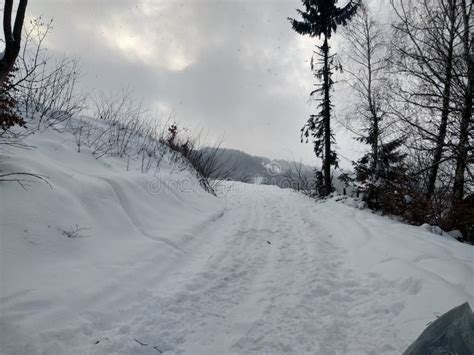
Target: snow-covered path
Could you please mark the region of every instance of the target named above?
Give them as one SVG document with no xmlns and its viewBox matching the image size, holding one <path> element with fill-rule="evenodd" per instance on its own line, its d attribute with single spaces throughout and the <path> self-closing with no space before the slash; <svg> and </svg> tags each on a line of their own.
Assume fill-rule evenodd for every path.
<svg viewBox="0 0 474 355">
<path fill-rule="evenodd" d="M 438 281 L 448 287 L 438 299 L 420 294 L 424 285 L 431 284 L 402 268 L 397 272 L 392 270 L 387 277 L 368 268 L 362 271 L 354 268 L 353 254 L 357 252 L 357 243 L 363 250 L 376 235 L 378 217 L 332 202 L 316 204 L 311 200 L 287 190 L 253 185 L 236 185 L 224 214 L 201 231 L 204 245 L 167 277 L 158 292 L 150 290 L 150 297 L 131 312 L 133 316 L 126 333 L 120 337 L 120 343 L 125 344 L 134 336 L 141 342 L 157 346 L 162 351 L 168 350 L 196 354 L 252 353 L 375 354 L 399 354 L 407 345 L 407 335 L 413 339 L 418 335 L 410 329 L 425 323 L 422 302 L 428 310 L 439 302 L 456 304 L 467 299 L 473 301 L 472 252 L 465 253 L 465 273 L 460 276 L 459 285 L 443 279 Z M 360 267 L 367 262 L 380 265 L 404 262 L 396 252 L 391 258 L 367 255 L 367 260 L 358 263 Z M 384 221 L 378 226 L 390 239 L 390 221 Z M 449 242 L 443 241 L 437 245 L 449 254 Z M 429 254 L 424 257 L 415 257 L 414 263 L 430 259 Z M 406 307 L 414 307 L 403 317 L 398 317 Z M 420 265 L 407 266 L 420 269 L 422 273 L 429 272 Z M 387 242 L 385 254 L 390 255 L 391 242 Z M 467 290 L 459 296 L 459 286 Z M 109 338 L 117 336 L 113 330 Z M 354 238 L 349 244 L 345 238 Z"/>
<path fill-rule="evenodd" d="M 346 311 L 358 292 L 370 293 L 371 289 L 357 290 L 349 272 L 343 268 L 341 248 L 332 243 L 322 227 L 305 222 L 303 209 L 314 206 L 314 202 L 279 189 L 240 185 L 232 196 L 223 216 L 205 231 L 201 239 L 207 244 L 187 265 L 178 267 L 178 271 L 169 275 L 169 288 L 174 289 L 167 296 L 151 297 L 132 324 L 138 328 L 133 334 L 140 334 L 145 343 L 159 342 L 160 349 L 184 350 L 190 353 L 248 353 L 254 351 L 260 353 L 307 352 L 329 354 L 336 349 L 345 350 L 351 342 L 350 334 L 343 329 L 345 325 L 356 326 L 347 322 Z M 150 322 L 159 328 L 149 329 Z M 143 313 L 153 315 L 144 318 Z"/>
<path fill-rule="evenodd" d="M 150 195 L 148 178 L 141 174 L 117 174 L 108 166 L 99 165 L 95 159 L 77 155 L 81 160 L 70 162 L 73 153 L 64 153 L 64 161 L 59 153 L 50 167 L 45 159 L 37 159 L 55 184 L 55 192 L 38 187 L 21 196 L 18 191 L 2 190 L 2 201 L 15 201 L 15 205 L 2 205 L 2 222 L 0 316 L 0 353 L 11 354 L 250 354 L 400 354 L 435 316 L 465 301 L 474 302 L 474 248 L 332 200 L 317 202 L 294 192 L 269 186 L 233 184 L 225 197 L 216 199 L 194 193 L 174 191 L 171 175 L 163 177 L 171 186 L 168 191 Z M 59 217 L 64 226 L 65 220 L 90 227 L 85 238 L 68 239 L 52 227 Z M 39 204 L 31 207 L 31 199 Z"/>
</svg>

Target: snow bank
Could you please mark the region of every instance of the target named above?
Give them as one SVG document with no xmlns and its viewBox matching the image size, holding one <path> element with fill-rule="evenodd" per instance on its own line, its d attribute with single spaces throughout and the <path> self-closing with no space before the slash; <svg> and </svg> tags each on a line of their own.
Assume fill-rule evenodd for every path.
<svg viewBox="0 0 474 355">
<path fill-rule="evenodd" d="M 431 230 L 401 223 L 386 217 L 376 215 L 367 210 L 360 210 L 331 200 L 320 204 L 312 211 L 319 214 L 318 223 L 330 238 L 345 251 L 344 266 L 353 273 L 366 281 L 357 281 L 372 286 L 371 302 L 356 307 L 350 311 L 350 316 L 356 317 L 361 323 L 379 315 L 379 324 L 385 324 L 374 330 L 373 336 L 381 338 L 388 343 L 397 344 L 393 353 L 401 352 L 405 349 L 401 346 L 405 341 L 405 348 L 418 337 L 428 323 L 439 315 L 464 302 L 474 303 L 474 247 L 457 241 L 453 238 L 433 234 Z"/>
<path fill-rule="evenodd" d="M 144 297 L 136 293 L 142 283 L 155 282 L 187 252 L 208 241 L 194 238 L 194 229 L 203 227 L 223 212 L 224 202 L 202 191 L 192 174 L 185 172 L 174 173 L 172 164 L 163 163 L 160 170 L 154 173 L 143 174 L 137 171 L 126 171 L 126 161 L 111 158 L 96 160 L 87 149 L 77 154 L 73 136 L 50 131 L 27 138 L 27 143 L 38 148 L 29 150 L 14 149 L 1 158 L 4 171 L 25 171 L 46 176 L 52 188 L 38 180 L 28 184 L 26 191 L 13 182 L 0 182 L 0 243 L 0 335 L 1 350 L 7 354 L 20 353 L 35 354 L 36 350 L 30 343 L 37 343 L 40 331 L 52 344 L 50 353 L 70 353 L 75 341 L 80 342 L 91 332 L 87 329 L 78 330 L 70 325 L 81 323 L 84 318 L 88 318 L 89 306 L 101 301 L 111 305 L 114 298 L 129 298 L 132 302 Z"/>
</svg>

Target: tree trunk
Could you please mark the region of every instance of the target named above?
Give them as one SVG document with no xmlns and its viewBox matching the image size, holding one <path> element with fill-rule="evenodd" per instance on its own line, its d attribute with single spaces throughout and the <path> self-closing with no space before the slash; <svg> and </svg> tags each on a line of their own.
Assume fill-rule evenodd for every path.
<svg viewBox="0 0 474 355">
<path fill-rule="evenodd" d="M 445 87 L 443 95 L 443 105 L 440 124 L 437 138 L 435 150 L 433 156 L 432 165 L 430 171 L 427 188 L 427 196 L 429 199 L 433 195 L 437 178 L 438 171 L 442 156 L 446 136 L 448 119 L 449 115 L 449 109 L 450 83 L 445 83 Z"/>
<path fill-rule="evenodd" d="M 330 110 L 330 91 L 331 85 L 330 78 L 329 55 L 329 48 L 327 36 L 325 36 L 323 47 L 324 59 L 324 67 L 323 71 L 324 81 L 323 85 L 324 87 L 323 115 L 324 125 L 324 137 L 325 149 L 323 163 L 324 184 L 325 188 L 325 194 L 328 195 L 332 192 L 331 173 L 331 141 Z"/>
<path fill-rule="evenodd" d="M 3 27 L 5 42 L 5 49 L 3 58 L 0 59 L 0 86 L 3 84 L 11 70 L 12 70 L 20 50 L 21 39 L 21 35 L 27 4 L 27 0 L 20 0 L 17 11 L 14 26 L 12 32 L 12 20 L 13 0 L 5 0 L 3 19 Z"/>
<path fill-rule="evenodd" d="M 378 118 L 376 114 L 374 114 L 373 119 L 373 140 L 374 138 L 372 145 L 373 163 L 372 170 L 374 181 L 378 180 L 380 176 L 379 157 L 379 148 L 378 144 L 379 138 L 379 125 Z"/>
<path fill-rule="evenodd" d="M 379 140 L 379 118 L 377 112 L 376 106 L 373 99 L 372 90 L 372 51 L 374 47 L 371 43 L 371 33 L 370 31 L 368 14 L 365 11 L 363 20 L 364 22 L 364 32 L 366 44 L 367 76 L 367 96 L 369 108 L 372 118 L 372 137 L 370 137 L 371 142 L 372 154 L 373 162 L 371 167 L 373 180 L 377 181 L 380 176 L 379 173 L 379 148 L 378 144 Z"/>
<path fill-rule="evenodd" d="M 466 0 L 462 0 L 464 29 L 463 38 L 464 54 L 464 58 L 467 68 L 467 80 L 464 98 L 464 105 L 461 118 L 458 149 L 456 156 L 456 167 L 453 190 L 453 202 L 456 203 L 462 201 L 464 194 L 464 177 L 468 156 L 469 134 L 470 122 L 472 118 L 473 87 L 474 83 L 474 54 L 469 52 L 472 42 L 471 36 L 469 32 L 470 28 L 470 15 L 468 12 Z"/>
<path fill-rule="evenodd" d="M 442 157 L 446 137 L 449 114 L 450 114 L 451 91 L 453 63 L 454 47 L 454 39 L 456 35 L 455 23 L 456 21 L 455 14 L 457 1 L 455 0 L 450 3 L 450 5 L 448 17 L 450 25 L 449 38 L 448 46 L 445 65 L 446 65 L 446 70 L 444 75 L 442 108 L 441 113 L 441 120 L 439 128 L 431 167 L 427 187 L 427 197 L 431 198 L 434 192 L 439 168 Z"/>
</svg>

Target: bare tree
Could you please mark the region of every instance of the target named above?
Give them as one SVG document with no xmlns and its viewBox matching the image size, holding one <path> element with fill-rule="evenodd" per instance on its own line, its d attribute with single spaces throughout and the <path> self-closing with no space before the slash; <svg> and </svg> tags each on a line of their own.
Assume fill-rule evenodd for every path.
<svg viewBox="0 0 474 355">
<path fill-rule="evenodd" d="M 458 203 L 462 200 L 464 195 L 465 173 L 467 167 L 470 149 L 472 158 L 472 145 L 469 144 L 469 134 L 473 127 L 472 109 L 473 99 L 474 73 L 474 52 L 473 37 L 471 19 L 473 8 L 472 2 L 469 3 L 465 0 L 461 0 L 461 4 L 463 23 L 462 37 L 463 49 L 463 56 L 466 74 L 466 78 L 464 94 L 464 100 L 459 130 L 459 140 L 456 152 L 456 166 L 453 190 L 453 202 Z"/>
<path fill-rule="evenodd" d="M 3 57 L 0 60 L 0 86 L 4 82 L 8 75 L 12 70 L 21 48 L 21 39 L 23 24 L 28 0 L 20 0 L 17 10 L 14 25 L 12 31 L 12 22 L 13 0 L 5 0 L 4 6 L 3 27 L 5 42 L 5 49 Z"/>
<path fill-rule="evenodd" d="M 462 24 L 460 13 L 460 0 L 417 0 L 409 3 L 405 0 L 392 0 L 393 9 L 398 18 L 399 22 L 394 25 L 395 33 L 393 64 L 400 75 L 405 76 L 403 85 L 399 86 L 400 99 L 407 105 L 414 105 L 421 111 L 426 111 L 425 116 L 420 112 L 414 117 L 398 116 L 416 129 L 421 137 L 431 145 L 424 149 L 428 149 L 431 161 L 428 177 L 426 184 L 426 194 L 428 198 L 432 197 L 437 181 L 439 169 L 446 146 L 448 128 L 451 116 L 457 111 L 453 106 L 452 92 L 456 61 L 456 54 L 460 46 L 459 29 Z"/>
<path fill-rule="evenodd" d="M 386 57 L 387 47 L 386 34 L 383 30 L 381 24 L 377 23 L 367 7 L 363 5 L 353 18 L 352 25 L 348 27 L 344 33 L 348 43 L 347 54 L 349 65 L 345 66 L 345 70 L 350 76 L 349 85 L 356 94 L 358 99 L 349 121 L 356 120 L 359 129 L 353 130 L 358 135 L 357 140 L 370 145 L 371 149 L 370 175 L 372 180 L 376 181 L 380 176 L 379 152 L 384 130 L 381 126 L 383 119 L 387 116 L 388 84 L 388 62 Z"/>
</svg>

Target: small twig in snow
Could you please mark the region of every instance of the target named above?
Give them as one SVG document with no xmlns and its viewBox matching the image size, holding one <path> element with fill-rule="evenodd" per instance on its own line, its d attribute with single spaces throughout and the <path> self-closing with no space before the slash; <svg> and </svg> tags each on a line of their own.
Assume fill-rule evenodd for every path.
<svg viewBox="0 0 474 355">
<path fill-rule="evenodd" d="M 149 345 L 140 341 L 135 338 L 134 339 L 135 343 L 136 342 L 142 346 L 147 346 Z"/>
<path fill-rule="evenodd" d="M 147 347 L 150 345 L 146 343 L 144 343 L 142 342 L 135 338 L 134 337 L 134 341 L 138 343 L 138 344 L 142 346 Z M 160 353 L 163 353 L 163 351 L 157 346 L 153 346 L 151 347 Z"/>
<path fill-rule="evenodd" d="M 70 227 L 69 230 L 62 230 L 62 234 L 68 237 L 69 238 L 75 238 L 86 237 L 80 233 L 83 231 L 87 231 L 91 229 L 92 228 L 80 228 L 76 223 L 75 225 Z"/>
</svg>

